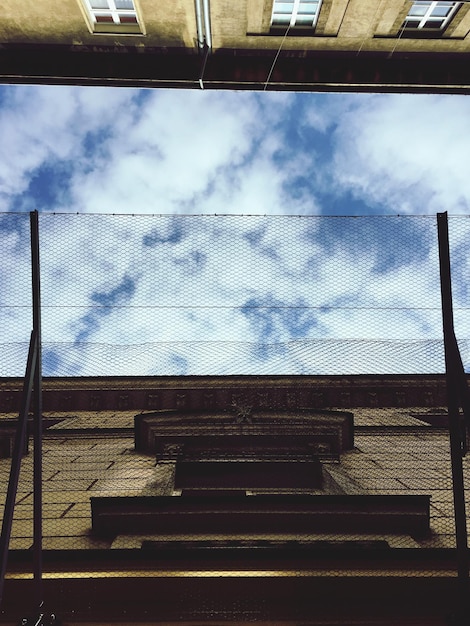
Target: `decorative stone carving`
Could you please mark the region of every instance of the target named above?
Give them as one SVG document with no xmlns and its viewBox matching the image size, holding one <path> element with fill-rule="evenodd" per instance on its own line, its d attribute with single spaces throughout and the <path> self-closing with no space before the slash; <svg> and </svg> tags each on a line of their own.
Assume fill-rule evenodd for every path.
<svg viewBox="0 0 470 626">
<path fill-rule="evenodd" d="M 269 396 L 268 392 L 258 392 L 257 395 L 257 401 L 258 407 L 263 408 L 269 408 L 270 404 L 269 400 Z"/>
<path fill-rule="evenodd" d="M 89 402 L 90 406 L 90 410 L 95 411 L 97 411 L 101 409 L 102 401 L 102 396 L 98 394 L 94 394 L 90 396 L 90 400 Z"/>
<path fill-rule="evenodd" d="M 395 394 L 396 405 L 399 406 L 406 406 L 407 402 L 406 401 L 406 393 L 403 391 L 396 391 Z"/>
<path fill-rule="evenodd" d="M 152 392 L 147 394 L 147 408 L 150 409 L 156 409 L 160 408 L 160 394 L 158 393 Z"/>
<path fill-rule="evenodd" d="M 181 409 L 186 408 L 187 404 L 187 393 L 181 393 L 181 392 L 176 394 L 176 400 L 175 405 L 176 403 L 176 408 Z"/>
<path fill-rule="evenodd" d="M 252 417 L 253 406 L 248 404 L 242 403 L 239 404 L 232 402 L 232 407 L 235 412 L 236 416 L 235 423 L 252 423 L 251 415 Z"/>
<path fill-rule="evenodd" d="M 130 398 L 129 394 L 120 394 L 118 397 L 117 402 L 117 406 L 118 410 L 126 410 L 130 408 Z"/>
<path fill-rule="evenodd" d="M 205 409 L 213 408 L 215 405 L 215 397 L 213 392 L 205 392 L 203 396 L 203 405 Z"/>
<path fill-rule="evenodd" d="M 435 406 L 434 395 L 432 390 L 424 390 L 423 393 L 424 401 L 424 405 L 427 406 Z"/>
<path fill-rule="evenodd" d="M 368 404 L 370 407 L 374 407 L 378 406 L 378 394 L 375 392 L 368 392 L 367 396 L 368 398 Z"/>
</svg>

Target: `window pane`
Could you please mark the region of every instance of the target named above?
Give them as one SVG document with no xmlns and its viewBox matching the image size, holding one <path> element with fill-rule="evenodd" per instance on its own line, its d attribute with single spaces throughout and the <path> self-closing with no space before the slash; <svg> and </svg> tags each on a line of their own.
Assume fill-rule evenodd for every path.
<svg viewBox="0 0 470 626">
<path fill-rule="evenodd" d="M 279 13 L 286 14 L 292 14 L 293 8 L 293 3 L 283 2 L 279 2 L 275 4 L 274 11 L 277 15 Z"/>
<path fill-rule="evenodd" d="M 415 20 L 407 19 L 405 22 L 405 27 L 408 28 L 418 28 L 419 24 L 420 24 L 419 20 Z"/>
<path fill-rule="evenodd" d="M 108 9 L 109 5 L 107 0 L 91 0 L 91 5 L 92 9 Z"/>
<path fill-rule="evenodd" d="M 134 3 L 133 5 L 133 0 L 115 0 L 115 4 L 117 9 L 131 10 L 135 10 Z"/>
<path fill-rule="evenodd" d="M 275 15 L 272 20 L 272 24 L 275 25 L 288 25 L 290 22 L 290 15 L 285 16 Z"/>
<path fill-rule="evenodd" d="M 426 21 L 425 26 L 423 27 L 427 28 L 438 29 L 442 28 L 443 24 L 444 24 L 444 20 L 435 20 L 430 21 Z"/>
<path fill-rule="evenodd" d="M 409 13 L 410 16 L 424 16 L 427 10 L 426 6 L 417 5 L 413 5 L 410 10 Z"/>
<path fill-rule="evenodd" d="M 314 14 L 318 11 L 318 3 L 315 3 L 299 2 L 298 12 Z"/>
<path fill-rule="evenodd" d="M 96 21 L 100 23 L 113 23 L 113 19 L 111 15 L 95 15 Z"/>
<path fill-rule="evenodd" d="M 441 6 L 437 6 L 432 10 L 431 14 L 434 18 L 434 16 L 440 17 L 444 17 L 448 15 L 452 8 L 453 7 Z"/>
<path fill-rule="evenodd" d="M 120 14 L 119 17 L 120 22 L 123 23 L 137 23 L 137 20 L 135 16 L 134 15 L 124 14 Z"/>
<path fill-rule="evenodd" d="M 301 26 L 299 25 L 306 26 L 312 26 L 313 24 L 313 16 L 299 16 L 301 15 L 297 16 L 295 24 Z"/>
</svg>

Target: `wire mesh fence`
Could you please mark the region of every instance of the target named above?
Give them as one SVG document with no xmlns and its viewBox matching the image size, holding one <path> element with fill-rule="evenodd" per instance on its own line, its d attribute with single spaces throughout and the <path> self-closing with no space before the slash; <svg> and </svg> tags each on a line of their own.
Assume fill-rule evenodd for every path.
<svg viewBox="0 0 470 626">
<path fill-rule="evenodd" d="M 238 571 L 263 571 L 270 576 L 358 576 L 375 574 L 399 576 L 455 576 L 455 567 L 437 561 L 397 567 L 387 555 L 392 550 L 455 548 L 455 530 L 445 394 L 438 251 L 435 217 L 326 217 L 63 215 L 43 214 L 40 218 L 43 365 L 45 380 L 43 471 L 43 546 L 45 550 L 132 550 L 172 571 L 182 567 L 233 575 Z M 28 215 L 0 215 L 0 229 L 5 259 L 0 271 L 0 329 L 3 424 L 14 418 L 14 382 L 9 377 L 23 376 L 31 323 L 29 229 Z M 470 219 L 449 218 L 456 332 L 465 365 L 470 361 L 468 269 L 470 261 Z M 32 454 L 23 459 L 11 544 L 13 550 L 31 549 L 33 509 Z M 6 485 L 10 458 L 0 458 L 1 484 Z M 341 553 L 342 566 L 324 559 Z M 465 482 L 469 480 L 468 459 L 464 459 Z M 353 557 L 361 552 L 369 554 L 367 562 Z"/>
<path fill-rule="evenodd" d="M 363 217 L 157 216 L 44 214 L 40 216 L 44 367 L 45 376 L 128 375 L 431 373 L 443 372 L 443 358 L 435 217 Z M 2 267 L 1 323 L 2 376 L 21 375 L 27 349 L 30 313 L 27 215 L 0 215 L 0 227 L 6 256 Z M 465 362 L 469 359 L 468 298 L 466 275 L 468 260 L 468 218 L 451 218 L 451 227 L 456 326 Z"/>
</svg>

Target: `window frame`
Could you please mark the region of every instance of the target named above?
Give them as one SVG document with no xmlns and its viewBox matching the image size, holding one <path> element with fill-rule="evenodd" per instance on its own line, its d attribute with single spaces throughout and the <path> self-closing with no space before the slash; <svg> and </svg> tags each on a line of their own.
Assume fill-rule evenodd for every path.
<svg viewBox="0 0 470 626">
<path fill-rule="evenodd" d="M 143 28 L 135 0 L 131 0 L 133 9 L 119 9 L 116 5 L 116 0 L 105 0 L 108 5 L 108 8 L 93 8 L 92 4 L 92 0 L 81 0 L 86 11 L 92 33 L 97 34 L 103 34 L 140 35 L 144 34 Z M 111 17 L 112 21 L 100 21 L 96 18 L 101 15 Z M 136 21 L 121 21 L 122 16 L 128 16 Z"/>
<path fill-rule="evenodd" d="M 314 31 L 317 25 L 323 1 L 324 0 L 318 0 L 317 9 L 313 17 L 312 24 L 296 23 L 299 13 L 299 8 L 304 0 L 287 0 L 289 3 L 292 2 L 293 6 L 289 22 L 287 23 L 274 23 L 275 16 L 281 14 L 276 12 L 276 2 L 282 2 L 282 0 L 273 0 L 270 23 L 271 30 L 275 30 L 286 29 L 298 31 L 307 31 L 311 32 Z M 285 16 L 289 15 L 286 12 Z"/>
<path fill-rule="evenodd" d="M 404 30 L 408 32 L 427 32 L 442 33 L 451 22 L 462 3 L 458 1 L 453 2 L 453 6 L 451 6 L 448 15 L 444 16 L 433 16 L 432 12 L 441 5 L 447 5 L 450 0 L 413 0 L 410 8 L 405 18 L 403 26 Z M 410 15 L 410 11 L 417 5 L 425 5 L 429 4 L 423 16 Z M 429 26 L 430 23 L 442 21 L 442 24 L 438 27 Z M 418 22 L 418 25 L 409 25 L 408 21 Z"/>
</svg>

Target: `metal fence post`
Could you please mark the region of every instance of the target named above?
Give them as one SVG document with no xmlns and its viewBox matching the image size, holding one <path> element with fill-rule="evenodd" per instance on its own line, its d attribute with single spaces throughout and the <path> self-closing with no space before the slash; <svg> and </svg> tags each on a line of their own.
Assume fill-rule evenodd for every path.
<svg viewBox="0 0 470 626">
<path fill-rule="evenodd" d="M 466 450 L 465 437 L 461 427 L 461 420 L 459 412 L 459 406 L 466 408 L 468 396 L 465 392 L 466 383 L 464 376 L 463 367 L 454 329 L 448 221 L 447 213 L 437 213 L 441 296 L 447 394 L 453 493 L 457 556 L 457 565 L 459 585 L 459 606 L 457 611 L 460 619 L 464 618 L 466 612 L 469 570 L 464 482 L 462 458 Z"/>
<path fill-rule="evenodd" d="M 40 293 L 40 268 L 39 245 L 39 226 L 38 211 L 30 213 L 31 239 L 32 279 L 33 313 L 33 330 L 36 334 L 37 340 L 37 351 L 33 390 L 34 420 L 34 475 L 33 479 L 34 489 L 33 516 L 34 576 L 35 586 L 35 598 L 38 608 L 43 604 L 42 577 L 42 376 L 41 353 L 41 316 Z"/>
<path fill-rule="evenodd" d="M 8 554 L 11 532 L 22 458 L 24 451 L 27 433 L 27 417 L 30 404 L 37 353 L 37 338 L 34 330 L 31 335 L 22 396 L 22 402 L 19 415 L 18 426 L 16 433 L 6 499 L 0 539 L 0 606 L 2 601 Z"/>
</svg>

